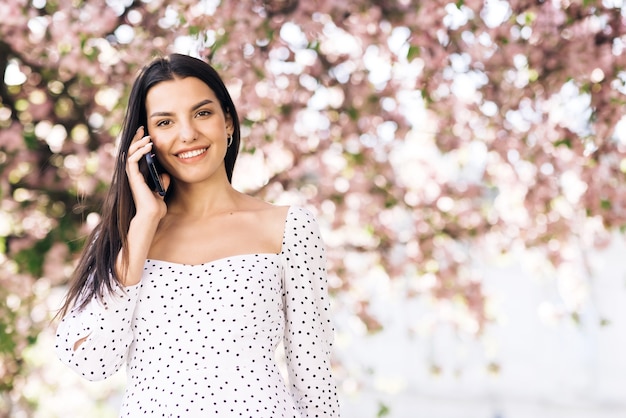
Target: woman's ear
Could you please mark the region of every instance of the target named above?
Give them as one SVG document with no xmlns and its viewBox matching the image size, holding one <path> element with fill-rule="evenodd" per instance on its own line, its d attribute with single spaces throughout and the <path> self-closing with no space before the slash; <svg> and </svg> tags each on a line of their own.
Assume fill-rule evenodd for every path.
<svg viewBox="0 0 626 418">
<path fill-rule="evenodd" d="M 229 135 L 233 135 L 234 133 L 234 126 L 232 118 L 233 117 L 229 114 L 231 113 L 226 113 L 225 116 L 225 123 L 226 131 Z"/>
</svg>

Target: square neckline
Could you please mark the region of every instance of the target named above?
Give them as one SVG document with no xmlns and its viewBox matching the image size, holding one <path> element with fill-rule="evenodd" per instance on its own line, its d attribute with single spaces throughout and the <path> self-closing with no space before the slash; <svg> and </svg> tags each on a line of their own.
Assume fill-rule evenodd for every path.
<svg viewBox="0 0 626 418">
<path fill-rule="evenodd" d="M 197 267 L 210 266 L 232 259 L 257 256 L 274 256 L 278 257 L 282 255 L 287 231 L 287 226 L 292 216 L 292 214 L 295 208 L 292 204 L 288 208 L 283 225 L 283 230 L 280 251 L 276 253 L 272 252 L 242 253 L 234 254 L 198 263 L 181 263 L 173 261 L 151 258 L 145 258 L 144 266 L 150 262 L 155 263 L 172 265 L 177 266 Z"/>
</svg>

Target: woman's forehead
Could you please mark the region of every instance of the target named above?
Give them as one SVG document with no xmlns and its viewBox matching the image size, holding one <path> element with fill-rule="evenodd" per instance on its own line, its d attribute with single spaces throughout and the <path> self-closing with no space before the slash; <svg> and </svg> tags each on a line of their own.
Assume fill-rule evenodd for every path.
<svg viewBox="0 0 626 418">
<path fill-rule="evenodd" d="M 155 110 L 156 107 L 166 109 L 183 109 L 192 107 L 201 102 L 206 101 L 218 104 L 220 103 L 214 91 L 203 81 L 195 77 L 186 77 L 163 81 L 156 84 L 147 92 L 146 101 L 146 107 L 148 111 Z"/>
</svg>

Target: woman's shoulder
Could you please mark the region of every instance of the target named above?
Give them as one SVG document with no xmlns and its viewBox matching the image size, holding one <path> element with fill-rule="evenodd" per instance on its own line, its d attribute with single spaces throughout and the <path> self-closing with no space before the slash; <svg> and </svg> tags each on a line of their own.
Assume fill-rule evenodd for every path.
<svg viewBox="0 0 626 418">
<path fill-rule="evenodd" d="M 321 234 L 319 225 L 315 214 L 307 208 L 303 206 L 289 206 L 287 212 L 284 223 L 284 241 L 289 242 L 295 240 L 299 240 L 306 236 L 307 238 L 314 237 L 318 238 Z"/>
<path fill-rule="evenodd" d="M 304 224 L 316 223 L 316 218 L 312 211 L 303 206 L 295 205 L 274 205 L 268 203 L 264 209 L 260 209 L 258 212 L 259 221 L 264 221 L 269 223 L 282 225 L 299 224 Z"/>
<path fill-rule="evenodd" d="M 242 205 L 242 210 L 257 221 L 262 224 L 268 223 L 273 224 L 277 222 L 283 224 L 290 211 L 291 206 L 277 205 L 255 198 L 251 197 Z"/>
<path fill-rule="evenodd" d="M 283 230 L 286 232 L 296 226 L 312 227 L 316 228 L 316 218 L 312 211 L 304 206 L 296 205 L 279 205 L 271 203 L 252 197 L 246 203 L 246 207 L 245 212 L 260 226 L 264 229 L 273 230 Z"/>
</svg>

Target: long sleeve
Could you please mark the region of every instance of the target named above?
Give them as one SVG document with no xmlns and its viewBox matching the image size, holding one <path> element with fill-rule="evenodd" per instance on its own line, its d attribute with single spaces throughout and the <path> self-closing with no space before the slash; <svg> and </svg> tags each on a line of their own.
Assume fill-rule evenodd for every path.
<svg viewBox="0 0 626 418">
<path fill-rule="evenodd" d="M 292 206 L 285 228 L 282 254 L 284 270 L 283 289 L 285 320 L 284 342 L 291 392 L 303 417 L 339 417 L 339 405 L 335 383 L 331 373 L 330 357 L 333 340 L 333 328 L 330 315 L 330 306 L 327 287 L 326 260 L 324 247 L 316 220 L 310 212 L 302 208 Z"/>
<path fill-rule="evenodd" d="M 133 339 L 133 333 L 131 328 L 132 316 L 138 297 L 141 284 L 123 288 L 118 287 L 112 294 L 108 294 L 101 298 L 93 298 L 83 310 L 74 309 L 62 319 L 57 329 L 56 338 L 56 352 L 60 360 L 85 378 L 92 381 L 105 379 L 117 372 L 124 363 L 128 349 Z M 84 336 L 88 338 L 74 351 L 74 344 Z"/>
</svg>

